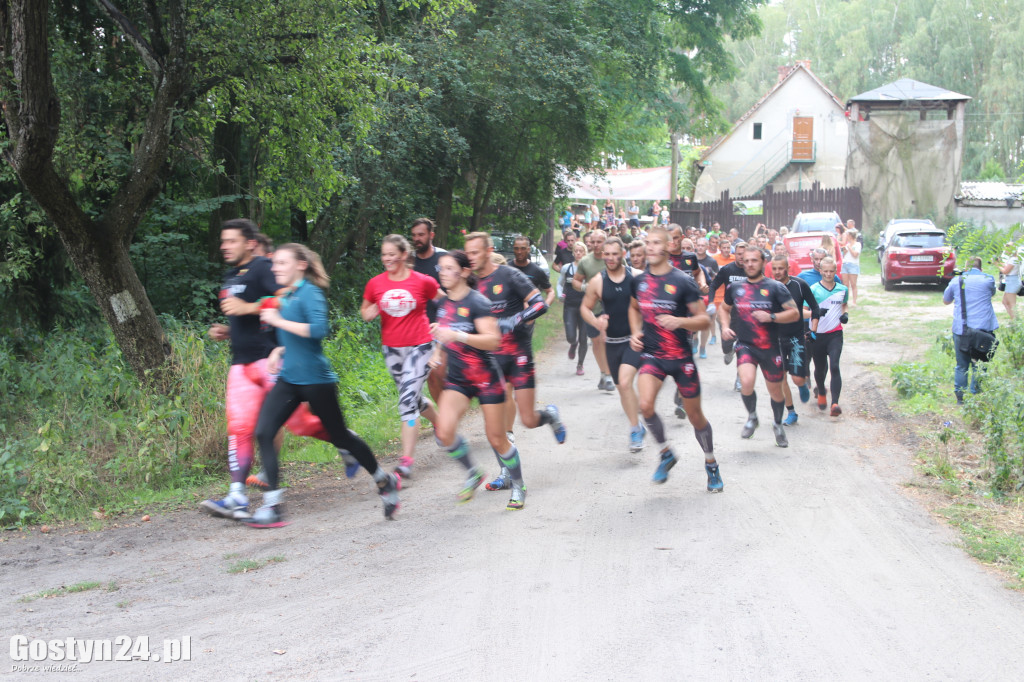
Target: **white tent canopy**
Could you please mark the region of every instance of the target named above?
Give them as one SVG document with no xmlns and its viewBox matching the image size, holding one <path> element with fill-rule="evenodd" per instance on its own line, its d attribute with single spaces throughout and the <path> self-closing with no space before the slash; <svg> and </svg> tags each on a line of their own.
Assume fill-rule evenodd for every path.
<svg viewBox="0 0 1024 682">
<path fill-rule="evenodd" d="M 584 174 L 578 179 L 566 178 L 566 183 L 570 188 L 567 198 L 583 199 L 644 200 L 665 200 L 671 198 L 671 166 L 653 168 L 620 170 L 608 170 L 603 178 L 590 174 Z"/>
</svg>

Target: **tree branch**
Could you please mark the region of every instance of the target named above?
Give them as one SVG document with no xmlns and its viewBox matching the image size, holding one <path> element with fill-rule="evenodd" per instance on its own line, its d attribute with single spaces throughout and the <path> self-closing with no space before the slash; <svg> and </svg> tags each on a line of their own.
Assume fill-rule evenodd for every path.
<svg viewBox="0 0 1024 682">
<path fill-rule="evenodd" d="M 128 18 L 109 0 L 95 0 L 96 3 L 105 14 L 120 27 L 141 57 L 152 74 L 154 80 L 158 81 L 162 75 L 163 71 L 159 58 L 151 45 Z"/>
</svg>

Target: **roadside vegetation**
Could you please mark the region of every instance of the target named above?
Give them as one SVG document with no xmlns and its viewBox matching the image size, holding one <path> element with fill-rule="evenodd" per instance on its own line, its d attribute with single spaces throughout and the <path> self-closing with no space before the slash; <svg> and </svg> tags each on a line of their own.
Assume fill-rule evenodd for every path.
<svg viewBox="0 0 1024 682">
<path fill-rule="evenodd" d="M 963 407 L 956 406 L 952 383 L 955 361 L 950 314 L 941 320 L 917 321 L 905 317 L 891 332 L 902 345 L 918 344 L 921 352 L 912 360 L 891 365 L 889 379 L 898 396 L 897 410 L 915 418 L 907 421 L 923 443 L 916 463 L 925 483 L 915 482 L 943 494 L 944 500 L 935 511 L 962 533 L 967 551 L 982 562 L 998 567 L 1011 577 L 1010 585 L 1024 590 L 1024 323 L 1009 321 L 1000 302 L 1000 291 L 994 300 L 1000 323 L 998 352 L 988 365 L 980 394 L 966 394 Z M 1019 228 L 993 232 L 961 224 L 950 228 L 949 235 L 958 255 L 958 267 L 964 267 L 970 256 L 981 255 L 990 274 L 997 273 L 991 263 Z M 940 292 L 914 292 L 899 292 L 902 304 L 933 302 Z M 858 316 L 872 314 L 870 298 L 857 308 Z M 875 276 L 878 265 L 870 262 L 864 275 Z"/>
</svg>

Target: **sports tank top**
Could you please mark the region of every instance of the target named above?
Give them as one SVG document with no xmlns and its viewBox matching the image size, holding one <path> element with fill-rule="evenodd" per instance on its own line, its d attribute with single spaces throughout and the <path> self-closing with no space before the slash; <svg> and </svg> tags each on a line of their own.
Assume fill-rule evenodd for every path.
<svg viewBox="0 0 1024 682">
<path fill-rule="evenodd" d="M 628 314 L 631 298 L 633 276 L 627 267 L 624 279 L 617 283 L 611 280 L 606 270 L 602 275 L 602 301 L 604 313 L 609 316 L 609 325 L 606 331 L 606 335 L 609 340 L 629 337 L 631 333 Z"/>
</svg>

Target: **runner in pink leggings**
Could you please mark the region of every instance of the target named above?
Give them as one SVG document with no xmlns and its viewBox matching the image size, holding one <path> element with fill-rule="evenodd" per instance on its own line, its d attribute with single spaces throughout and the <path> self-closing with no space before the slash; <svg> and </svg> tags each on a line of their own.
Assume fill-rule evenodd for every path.
<svg viewBox="0 0 1024 682">
<path fill-rule="evenodd" d="M 262 326 L 259 319 L 259 310 L 278 290 L 269 258 L 254 255 L 259 246 L 258 227 L 247 219 L 233 219 L 222 224 L 221 251 L 226 263 L 232 268 L 224 275 L 224 283 L 220 293 L 220 309 L 228 318 L 228 325 L 213 324 L 208 335 L 216 341 L 230 340 L 232 354 L 232 364 L 227 377 L 226 402 L 228 437 L 228 461 L 231 478 L 229 494 L 223 499 L 210 499 L 201 503 L 201 508 L 213 515 L 233 519 L 249 518 L 246 482 L 263 487 L 263 480 L 249 475 L 254 457 L 254 432 L 264 398 L 274 385 L 277 377 L 267 372 L 267 359 L 276 344 L 273 330 Z M 329 436 L 318 418 L 303 404 L 285 424 L 294 434 L 330 441 Z"/>
</svg>

